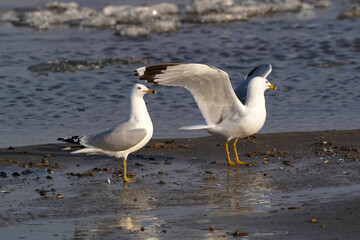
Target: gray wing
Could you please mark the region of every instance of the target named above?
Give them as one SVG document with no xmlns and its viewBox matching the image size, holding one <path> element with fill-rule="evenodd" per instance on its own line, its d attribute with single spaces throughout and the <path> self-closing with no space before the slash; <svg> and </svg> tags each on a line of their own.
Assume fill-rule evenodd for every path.
<svg viewBox="0 0 360 240">
<path fill-rule="evenodd" d="M 81 139 L 81 144 L 87 147 L 93 147 L 102 149 L 110 151 L 121 151 L 126 150 L 136 145 L 142 141 L 145 137 L 148 131 L 144 128 L 137 128 L 135 123 L 127 122 L 117 127 L 112 129 L 108 129 L 101 133 L 94 135 L 86 136 Z"/>
<path fill-rule="evenodd" d="M 230 82 L 228 74 L 220 69 L 202 64 L 184 63 L 164 63 L 140 68 L 136 69 L 134 75 L 139 77 L 140 80 L 144 80 L 151 83 L 168 86 L 182 86 L 189 90 L 197 103 L 200 110 L 208 125 L 216 124 L 220 122 L 225 118 L 236 112 L 243 111 L 244 107 L 236 96 Z"/>
<path fill-rule="evenodd" d="M 239 100 L 245 105 L 247 92 L 247 87 L 250 80 L 257 76 L 261 76 L 261 77 L 265 78 L 269 75 L 272 70 L 272 68 L 271 64 L 264 64 L 257 66 L 257 67 L 250 71 L 243 81 L 240 82 L 234 89 L 234 91 Z"/>
</svg>

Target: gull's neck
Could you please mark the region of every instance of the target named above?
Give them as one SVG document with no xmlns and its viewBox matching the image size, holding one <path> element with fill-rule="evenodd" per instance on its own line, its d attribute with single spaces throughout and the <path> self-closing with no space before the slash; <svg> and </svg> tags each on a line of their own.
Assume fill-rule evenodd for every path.
<svg viewBox="0 0 360 240">
<path fill-rule="evenodd" d="M 130 104 L 130 111 L 129 120 L 132 121 L 142 122 L 147 121 L 147 122 L 150 121 L 151 123 L 151 119 L 148 113 L 147 109 L 143 96 L 133 94 L 131 95 Z"/>
<path fill-rule="evenodd" d="M 264 92 L 262 91 L 254 91 L 256 90 L 252 88 L 248 88 L 247 93 L 246 104 L 244 105 L 248 108 L 255 109 L 264 109 L 265 107 L 265 99 Z"/>
</svg>

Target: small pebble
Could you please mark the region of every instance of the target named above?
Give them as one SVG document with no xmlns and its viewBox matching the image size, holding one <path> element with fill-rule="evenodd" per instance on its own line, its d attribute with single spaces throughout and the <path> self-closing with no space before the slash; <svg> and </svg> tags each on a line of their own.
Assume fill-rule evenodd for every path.
<svg viewBox="0 0 360 240">
<path fill-rule="evenodd" d="M 134 173 L 128 173 L 128 175 L 127 173 L 128 177 L 133 178 L 137 175 Z"/>
<path fill-rule="evenodd" d="M 246 155 L 249 157 L 254 157 L 258 155 L 260 153 L 258 152 L 251 152 Z"/>
<path fill-rule="evenodd" d="M 288 207 L 288 210 L 294 210 L 299 209 L 299 207 Z"/>
<path fill-rule="evenodd" d="M 30 174 L 33 172 L 30 170 L 26 170 L 22 172 L 23 175 Z"/>
<path fill-rule="evenodd" d="M 255 167 L 257 164 L 257 162 L 253 163 L 247 163 L 246 166 L 249 167 Z"/>
<path fill-rule="evenodd" d="M 288 160 L 286 160 L 282 162 L 287 166 L 290 166 L 291 164 L 292 163 Z"/>
<path fill-rule="evenodd" d="M 65 197 L 63 195 L 59 194 L 55 197 L 57 197 L 57 199 L 63 199 Z"/>
<path fill-rule="evenodd" d="M 313 219 L 310 219 L 310 223 L 317 223 L 319 221 L 315 218 L 311 218 Z"/>
<path fill-rule="evenodd" d="M 241 236 L 245 236 L 249 235 L 245 232 L 241 230 L 238 230 L 232 235 L 236 237 Z"/>
<path fill-rule="evenodd" d="M 214 226 L 210 226 L 212 227 L 209 227 L 209 231 L 211 231 L 211 232 L 215 231 L 215 227 Z"/>
<path fill-rule="evenodd" d="M 161 180 L 156 184 L 165 184 L 165 182 Z"/>
</svg>

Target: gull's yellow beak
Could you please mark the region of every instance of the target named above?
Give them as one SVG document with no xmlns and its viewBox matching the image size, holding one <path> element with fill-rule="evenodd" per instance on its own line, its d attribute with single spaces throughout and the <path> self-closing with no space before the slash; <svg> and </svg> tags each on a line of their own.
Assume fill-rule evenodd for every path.
<svg viewBox="0 0 360 240">
<path fill-rule="evenodd" d="M 270 84 L 269 87 L 270 89 L 275 90 L 277 89 L 275 85 L 274 84 Z"/>
<path fill-rule="evenodd" d="M 156 91 L 152 89 L 147 89 L 149 90 L 145 91 L 146 93 L 157 94 L 157 92 Z"/>
</svg>

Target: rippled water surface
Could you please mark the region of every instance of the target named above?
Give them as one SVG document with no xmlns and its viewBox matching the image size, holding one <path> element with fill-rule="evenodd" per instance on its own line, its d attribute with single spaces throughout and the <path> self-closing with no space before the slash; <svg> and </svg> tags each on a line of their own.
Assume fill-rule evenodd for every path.
<svg viewBox="0 0 360 240">
<path fill-rule="evenodd" d="M 347 7 L 336 1 L 332 1 L 332 7 L 328 9 L 310 9 L 295 13 L 278 14 L 260 18 L 254 18 L 246 22 L 236 22 L 225 24 L 205 24 L 183 23 L 178 31 L 151 35 L 145 38 L 126 38 L 113 35 L 113 30 L 102 30 L 59 27 L 41 31 L 25 27 L 17 27 L 9 23 L 0 23 L 0 147 L 48 143 L 56 142 L 57 137 L 99 132 L 127 119 L 130 87 L 139 80 L 131 75 L 134 68 L 141 67 L 142 63 L 114 65 L 97 70 L 58 73 L 50 72 L 35 74 L 27 69 L 30 66 L 48 61 L 79 60 L 100 60 L 116 57 L 145 59 L 150 64 L 165 62 L 197 62 L 216 66 L 228 72 L 234 86 L 239 81 L 254 67 L 263 63 L 272 63 L 273 70 L 268 79 L 277 86 L 278 91 L 266 91 L 267 109 L 267 121 L 261 132 L 279 132 L 360 128 L 360 87 L 359 83 L 360 61 L 360 42 L 359 19 L 338 20 L 336 16 Z M 190 93 L 182 88 L 156 87 L 158 95 L 144 96 L 155 127 L 154 138 L 203 136 L 207 133 L 199 131 L 189 132 L 178 131 L 179 127 L 200 121 L 202 117 Z M 102 7 L 97 1 L 79 1 L 81 6 Z M 19 1 L 16 5 L 11 3 L 4 4 L 0 3 L 0 9 L 8 9 L 19 6 L 23 1 Z M 43 0 L 35 3 L 43 7 Z M 131 4 L 141 4 L 141 0 Z M 182 1 L 169 1 L 181 4 Z"/>
</svg>

